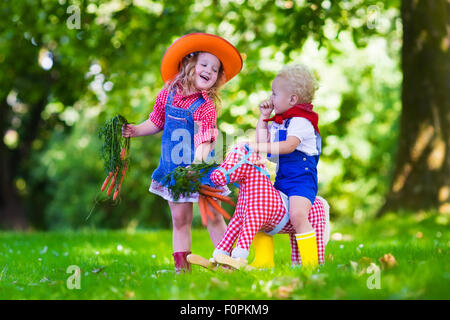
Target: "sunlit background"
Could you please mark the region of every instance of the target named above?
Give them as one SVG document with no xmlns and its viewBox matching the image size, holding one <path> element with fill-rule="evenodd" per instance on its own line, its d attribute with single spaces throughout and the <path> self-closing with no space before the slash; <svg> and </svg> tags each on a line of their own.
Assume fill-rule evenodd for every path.
<svg viewBox="0 0 450 320">
<path fill-rule="evenodd" d="M 238 137 L 245 133 L 249 139 L 258 119 L 258 104 L 270 95 L 271 81 L 282 66 L 291 63 L 307 64 L 317 78 L 320 86 L 313 103 L 320 116 L 319 124 L 323 139 L 323 152 L 319 165 L 319 194 L 329 201 L 333 219 L 343 218 L 358 223 L 373 216 L 382 205 L 389 186 L 395 157 L 401 101 L 401 84 L 400 55 L 402 32 L 398 1 L 179 1 L 155 2 L 143 0 L 127 1 L 59 1 L 4 2 L 0 7 L 9 20 L 1 22 L 0 55 L 2 94 L 6 96 L 7 121 L 3 127 L 3 143 L 17 158 L 17 163 L 10 172 L 17 195 L 18 211 L 23 212 L 23 223 L 30 228 L 45 229 L 91 227 L 107 228 L 166 227 L 170 225 L 168 207 L 163 200 L 148 192 L 151 174 L 159 162 L 160 135 L 133 139 L 131 143 L 131 164 L 118 202 L 109 201 L 99 190 L 105 174 L 100 157 L 100 142 L 98 131 L 105 121 L 119 113 L 133 123 L 143 122 L 151 111 L 157 94 L 163 85 L 159 71 L 160 62 L 165 49 L 179 36 L 194 31 L 214 33 L 226 38 L 239 49 L 244 59 L 243 71 L 223 88 L 218 124 L 222 133 Z"/>
</svg>

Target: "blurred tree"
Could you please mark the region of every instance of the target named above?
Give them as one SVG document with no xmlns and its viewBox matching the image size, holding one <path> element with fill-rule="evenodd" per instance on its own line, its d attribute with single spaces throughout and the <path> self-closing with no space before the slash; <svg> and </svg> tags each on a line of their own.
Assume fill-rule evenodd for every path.
<svg viewBox="0 0 450 320">
<path fill-rule="evenodd" d="M 379 210 L 379 215 L 391 210 L 406 208 L 415 210 L 422 209 L 438 208 L 442 212 L 450 212 L 450 156 L 449 152 L 450 128 L 450 2 L 445 0 L 428 1 L 424 0 L 415 1 L 403 0 L 401 10 L 403 25 L 402 71 L 403 69 L 402 110 L 395 171 L 385 205 Z"/>
<path fill-rule="evenodd" d="M 282 64 L 291 62 L 309 37 L 328 51 L 329 60 L 341 53 L 336 45 L 342 32 L 350 32 L 356 46 L 364 47 L 373 35 L 386 35 L 396 28 L 395 20 L 383 33 L 371 26 L 368 8 L 373 7 L 382 13 L 398 6 L 398 0 L 369 0 L 365 1 L 353 0 L 335 2 L 326 0 L 268 1 L 167 1 L 133 0 L 89 1 L 44 0 L 16 1 L 7 0 L 0 3 L 0 105 L 2 112 L 0 131 L 3 138 L 0 142 L 1 169 L 0 224 L 6 227 L 25 227 L 28 223 L 41 228 L 56 225 L 80 226 L 82 221 L 73 219 L 85 209 L 81 204 L 93 197 L 95 182 L 104 180 L 100 161 L 91 161 L 97 156 L 95 146 L 84 134 L 92 136 L 105 119 L 120 112 L 132 122 L 151 111 L 151 102 L 162 85 L 159 73 L 159 64 L 164 51 L 176 37 L 194 30 L 219 34 L 230 40 L 244 54 L 245 64 L 242 73 L 223 90 L 225 105 L 219 121 L 244 130 L 254 128 L 255 116 L 250 114 L 256 110 L 260 92 L 267 92 L 274 75 Z M 151 172 L 158 160 L 159 137 L 150 137 L 143 140 L 136 139 L 132 148 L 142 152 L 132 156 L 137 169 L 126 183 L 133 183 L 134 191 L 127 200 L 127 210 L 105 207 L 97 220 L 102 226 L 117 227 L 125 225 L 138 215 L 155 225 L 166 225 L 171 222 L 159 213 L 167 207 L 159 197 L 143 198 L 142 183 L 148 183 L 140 172 Z M 330 131 L 335 129 L 337 135 L 345 135 L 347 127 L 353 125 L 346 118 L 350 114 L 342 112 L 340 121 L 328 127 Z M 359 168 L 362 175 L 370 173 L 370 177 L 377 177 L 377 157 L 369 170 Z M 353 109 L 357 104 L 346 97 L 342 102 L 342 109 Z M 72 14 L 80 13 L 79 28 L 69 28 L 70 24 L 77 25 Z M 242 107 L 249 115 L 235 112 L 238 108 L 228 106 Z M 89 112 L 80 109 L 92 109 L 94 116 L 82 118 Z M 375 144 L 380 140 L 379 136 L 369 140 Z M 353 178 L 359 171 L 343 176 Z M 379 158 L 385 158 L 383 152 L 379 152 Z M 149 211 L 159 214 L 150 216 Z"/>
<path fill-rule="evenodd" d="M 87 99 L 94 103 L 99 99 L 92 90 L 87 90 L 98 72 L 88 72 L 94 63 L 101 64 L 107 76 L 110 66 L 118 73 L 132 73 L 129 61 L 141 60 L 147 51 L 162 49 L 152 56 L 160 56 L 170 39 L 167 35 L 183 33 L 185 1 L 172 1 L 160 12 L 145 12 L 128 1 L 115 1 L 107 4 L 102 1 L 76 1 L 73 5 L 65 0 L 5 1 L 0 3 L 0 104 L 2 115 L 0 122 L 0 131 L 3 137 L 0 141 L 0 226 L 12 228 L 27 228 L 29 218 L 33 219 L 32 224 L 42 227 L 43 217 L 46 205 L 54 196 L 44 193 L 48 179 L 44 174 L 39 181 L 31 178 L 36 162 L 31 162 L 31 155 L 44 150 L 53 132 L 58 131 L 69 134 L 73 123 L 70 119 L 70 113 L 74 114 L 73 104 L 82 99 Z M 135 64 L 133 72 L 138 76 L 143 67 Z M 128 46 L 120 46 L 130 34 L 132 40 L 127 41 Z M 159 23 L 160 29 L 154 29 Z"/>
</svg>

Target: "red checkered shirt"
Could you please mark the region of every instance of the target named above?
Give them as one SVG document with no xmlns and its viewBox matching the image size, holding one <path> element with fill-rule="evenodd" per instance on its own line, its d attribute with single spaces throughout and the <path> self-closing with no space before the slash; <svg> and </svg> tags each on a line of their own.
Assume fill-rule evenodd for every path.
<svg viewBox="0 0 450 320">
<path fill-rule="evenodd" d="M 274 187 L 269 178 L 259 171 L 253 165 L 247 164 L 243 164 L 230 174 L 229 183 L 239 182 L 239 191 L 238 200 L 234 214 L 228 225 L 225 233 L 222 239 L 216 248 L 231 253 L 232 247 L 237 238 L 236 246 L 248 251 L 255 235 L 259 230 L 270 231 L 274 229 L 280 222 L 286 213 L 286 209 L 283 204 L 280 193 Z M 308 215 L 309 222 L 315 230 L 317 242 L 319 263 L 324 263 L 324 253 L 325 249 L 324 240 L 324 234 L 326 218 L 323 204 L 317 197 Z M 301 265 L 301 259 L 298 248 L 293 225 L 289 220 L 279 233 L 286 233 L 290 235 L 291 253 L 291 263 L 294 265 Z M 224 161 L 220 166 L 227 171 L 240 161 L 242 156 L 234 151 L 239 150 L 244 153 L 247 153 L 242 145 L 232 149 L 227 155 Z M 212 182 L 219 186 L 223 186 L 227 184 L 226 178 L 223 172 L 214 169 L 210 177 Z M 256 160 L 260 160 L 259 156 L 255 153 L 250 156 L 249 160 L 252 164 Z M 267 171 L 264 165 L 260 166 Z"/>
<path fill-rule="evenodd" d="M 189 95 L 182 95 L 177 91 L 173 100 L 174 106 L 181 108 L 186 109 L 201 95 L 206 101 L 194 112 L 193 117 L 194 122 L 198 125 L 199 129 L 197 133 L 194 136 L 194 144 L 196 149 L 201 144 L 205 142 L 214 142 L 218 134 L 217 127 L 216 129 L 217 115 L 214 104 L 205 91 L 199 92 Z M 165 109 L 164 109 L 168 95 L 168 90 L 164 87 L 157 96 L 153 111 L 149 114 L 149 118 L 158 128 L 163 129 L 164 127 Z"/>
</svg>

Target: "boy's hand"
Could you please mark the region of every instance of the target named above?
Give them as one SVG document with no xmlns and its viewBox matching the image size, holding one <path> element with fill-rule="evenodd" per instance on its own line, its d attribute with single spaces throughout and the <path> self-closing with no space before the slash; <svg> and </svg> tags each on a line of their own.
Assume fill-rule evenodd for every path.
<svg viewBox="0 0 450 320">
<path fill-rule="evenodd" d="M 135 125 L 131 124 L 124 124 L 122 127 L 122 136 L 125 138 L 135 137 L 136 135 L 136 129 Z"/>
<path fill-rule="evenodd" d="M 254 152 L 258 152 L 257 148 L 258 146 L 258 144 L 253 142 L 249 142 L 248 144 L 250 149 L 254 151 Z"/>
<path fill-rule="evenodd" d="M 271 100 L 269 99 L 266 100 L 260 103 L 259 107 L 260 109 L 261 117 L 263 117 L 265 119 L 269 118 L 274 108 Z"/>
</svg>

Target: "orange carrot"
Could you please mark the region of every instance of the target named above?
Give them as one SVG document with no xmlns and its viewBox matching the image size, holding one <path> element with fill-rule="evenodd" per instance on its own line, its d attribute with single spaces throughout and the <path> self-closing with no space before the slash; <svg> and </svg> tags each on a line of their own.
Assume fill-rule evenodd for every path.
<svg viewBox="0 0 450 320">
<path fill-rule="evenodd" d="M 200 186 L 199 193 L 205 193 L 205 196 L 208 196 L 212 197 L 219 196 L 219 197 L 224 196 L 220 193 L 222 192 L 218 192 L 210 191 L 201 187 Z"/>
<path fill-rule="evenodd" d="M 203 226 L 207 226 L 207 220 L 205 212 L 205 208 L 207 204 L 206 205 L 206 201 L 204 197 L 199 196 L 198 202 L 200 214 L 201 216 L 201 221 Z"/>
<path fill-rule="evenodd" d="M 230 215 L 213 199 L 210 197 L 206 197 L 207 202 L 217 211 L 225 217 L 225 218 L 230 219 L 231 219 Z"/>
<path fill-rule="evenodd" d="M 224 191 L 222 190 L 208 186 L 209 185 L 201 185 L 200 188 L 205 190 L 208 191 L 209 191 L 217 193 L 221 193 Z"/>
<path fill-rule="evenodd" d="M 122 174 L 121 179 L 118 185 L 118 186 L 115 191 L 113 196 L 113 200 L 115 200 L 117 197 L 120 191 L 122 183 L 123 182 L 126 171 L 127 171 L 128 163 L 125 163 L 124 167 L 122 169 Z"/>
<path fill-rule="evenodd" d="M 114 190 L 115 185 L 115 181 L 113 181 L 108 189 L 107 193 L 108 197 L 111 195 L 113 188 Z"/>
<path fill-rule="evenodd" d="M 216 218 L 209 207 L 208 202 L 207 204 L 207 200 L 205 200 L 205 211 L 207 215 L 211 218 L 211 220 L 215 221 L 216 219 Z M 201 195 L 199 195 L 199 197 L 206 198 L 205 196 Z"/>
<path fill-rule="evenodd" d="M 126 149 L 125 147 L 121 149 L 121 160 L 124 160 L 125 159 Z"/>
<path fill-rule="evenodd" d="M 111 181 L 111 184 L 109 188 L 108 187 L 107 195 L 110 196 L 112 191 L 115 186 L 116 183 L 115 182 L 118 172 L 118 167 L 116 167 L 116 170 L 114 175 Z"/>
<path fill-rule="evenodd" d="M 223 195 L 208 191 L 204 189 L 200 189 L 199 192 L 204 195 L 207 196 L 213 197 L 223 201 L 233 206 L 235 206 L 235 204 L 232 200 L 232 199 L 226 196 L 223 196 Z"/>
<path fill-rule="evenodd" d="M 118 186 L 119 191 L 120 190 L 122 183 L 124 179 L 124 177 L 126 173 L 128 167 L 128 163 L 125 163 L 124 167 L 122 169 L 122 174 L 120 182 Z"/>
<path fill-rule="evenodd" d="M 101 192 L 103 192 L 105 190 L 111 179 L 113 172 L 109 172 L 109 173 L 104 182 L 101 188 Z"/>
<path fill-rule="evenodd" d="M 117 200 L 116 199 L 119 193 L 119 188 L 117 188 L 114 193 L 113 198 L 113 200 Z"/>
</svg>

